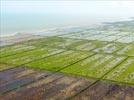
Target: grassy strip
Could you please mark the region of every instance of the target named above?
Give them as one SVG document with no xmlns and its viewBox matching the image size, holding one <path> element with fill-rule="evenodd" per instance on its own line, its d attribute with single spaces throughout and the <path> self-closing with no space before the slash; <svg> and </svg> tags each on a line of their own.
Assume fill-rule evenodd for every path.
<svg viewBox="0 0 134 100">
<path fill-rule="evenodd" d="M 112 71 L 106 76 L 103 78 L 106 79 L 116 81 L 122 82 L 133 83 L 134 83 L 134 57 L 129 57 L 126 61 L 117 67 L 117 68 Z"/>
<path fill-rule="evenodd" d="M 14 67 L 13 65 L 3 64 L 5 63 L 0 63 L 0 72 Z"/>
<path fill-rule="evenodd" d="M 70 65 L 71 64 L 87 57 L 93 54 L 94 53 L 88 52 L 77 52 L 71 51 L 68 51 L 64 52 L 58 55 L 52 56 L 46 59 L 39 60 L 31 63 L 26 64 L 25 66 L 27 66 L 31 68 L 37 68 L 43 70 L 47 70 L 56 71 L 60 69 L 65 67 L 66 66 Z"/>
<path fill-rule="evenodd" d="M 22 53 L 11 56 L 5 57 L 0 59 L 2 60 L 0 62 L 9 63 L 11 63 L 17 66 L 20 65 L 22 65 L 29 62 L 44 58 L 45 57 L 59 53 L 63 52 L 65 50 L 61 50 L 49 48 L 50 49 L 46 48 L 41 48 L 43 49 L 32 50 L 34 51 L 26 52 Z"/>
<path fill-rule="evenodd" d="M 73 74 L 86 77 L 93 77 L 100 78 L 105 73 L 109 70 L 113 69 L 112 68 L 126 58 L 124 57 L 118 57 L 110 55 L 107 55 L 97 54 L 84 60 L 73 65 L 62 70 L 61 71 L 61 72 L 71 74 Z"/>
</svg>

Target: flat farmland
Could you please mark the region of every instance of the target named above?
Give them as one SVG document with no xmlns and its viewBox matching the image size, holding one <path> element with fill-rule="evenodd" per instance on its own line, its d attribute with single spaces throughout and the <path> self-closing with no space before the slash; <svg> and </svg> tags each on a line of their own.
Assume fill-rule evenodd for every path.
<svg viewBox="0 0 134 100">
<path fill-rule="evenodd" d="M 74 74 L 82 76 L 90 77 L 95 78 L 100 78 L 104 76 L 108 71 L 113 69 L 117 65 L 124 61 L 125 57 L 118 57 L 111 55 L 95 54 L 97 55 L 93 55 L 93 56 L 86 59 L 71 66 L 61 71 L 64 73 L 64 72 L 67 73 Z"/>
<path fill-rule="evenodd" d="M 129 27 L 124 28 L 123 26 L 118 25 L 118 23 L 113 24 L 109 24 L 106 26 L 102 27 L 85 29 L 85 31 L 76 32 L 76 33 L 63 34 L 55 36 L 51 36 L 43 37 L 39 39 L 34 39 L 17 43 L 9 46 L 0 47 L 0 97 L 3 100 L 10 100 L 11 97 L 12 100 L 16 100 L 22 96 L 22 100 L 43 100 L 43 98 L 50 100 L 54 100 L 63 98 L 64 99 L 74 99 L 79 100 L 79 98 L 83 99 L 100 100 L 107 100 L 108 98 L 111 100 L 134 100 L 134 38 L 134 30 Z M 127 24 L 122 22 L 123 25 Z M 126 99 L 122 99 L 123 96 Z M 114 27 L 113 31 L 111 28 Z"/>
<path fill-rule="evenodd" d="M 24 45 L 19 44 L 21 45 L 17 45 L 6 47 L 5 47 L 1 49 L 0 50 L 1 57 L 3 57 L 16 54 L 17 53 L 22 53 L 23 52 L 32 50 L 36 48 L 37 47 Z"/>
<path fill-rule="evenodd" d="M 134 56 L 134 44 L 127 44 L 127 45 L 118 51 L 117 54 L 123 54 L 129 56 Z"/>
<path fill-rule="evenodd" d="M 115 81 L 124 82 L 132 84 L 134 83 L 134 58 L 132 57 L 129 58 L 117 67 L 106 76 L 105 75 L 104 79 L 109 79 L 110 81 L 110 79 Z"/>
<path fill-rule="evenodd" d="M 62 69 L 74 63 L 76 63 L 81 60 L 89 56 L 93 55 L 93 53 L 88 52 L 74 51 L 66 51 L 57 55 L 52 56 L 45 59 L 39 60 L 40 61 L 35 61 L 31 63 L 26 64 L 26 66 L 30 67 L 31 68 L 37 68 L 38 65 L 39 66 L 41 67 L 38 67 L 38 69 L 43 69 L 41 70 L 45 69 L 43 70 L 47 69 L 45 70 L 57 71 Z"/>
<path fill-rule="evenodd" d="M 1 62 L 8 63 L 12 64 L 18 66 L 16 65 L 21 65 L 29 62 L 35 60 L 39 59 L 52 55 L 62 52 L 63 50 L 56 49 L 50 48 L 43 47 L 45 48 L 40 48 L 26 52 L 18 53 L 14 55 L 10 56 L 8 56 L 1 58 Z"/>
<path fill-rule="evenodd" d="M 63 38 L 55 36 L 51 36 L 53 37 L 47 37 L 39 39 L 35 41 L 36 40 L 32 40 L 25 42 L 22 43 L 22 44 L 30 46 L 43 47 L 43 46 L 56 47 L 62 47 L 63 48 L 68 46 L 71 45 L 76 42 L 80 41 L 82 40 L 76 40 L 68 38 Z"/>
</svg>

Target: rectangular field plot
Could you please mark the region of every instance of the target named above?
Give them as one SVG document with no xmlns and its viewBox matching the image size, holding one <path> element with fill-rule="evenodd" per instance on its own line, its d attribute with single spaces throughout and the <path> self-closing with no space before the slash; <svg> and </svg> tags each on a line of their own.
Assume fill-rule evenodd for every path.
<svg viewBox="0 0 134 100">
<path fill-rule="evenodd" d="M 68 39 L 70 38 L 66 39 L 65 40 L 64 42 L 60 42 L 59 44 L 52 45 L 55 47 L 68 48 L 71 46 L 76 45 L 74 44 L 78 44 L 84 41 L 76 39 Z M 48 45 L 49 47 L 49 44 Z M 51 46 L 51 45 L 50 44 L 50 46 Z"/>
<path fill-rule="evenodd" d="M 89 51 L 101 46 L 103 46 L 107 44 L 107 42 L 95 41 L 85 41 L 87 40 L 83 41 L 85 40 L 78 42 L 73 45 L 72 44 L 69 48 L 75 49 L 76 50 Z"/>
<path fill-rule="evenodd" d="M 88 42 L 86 43 L 80 44 L 72 48 L 78 50 L 89 51 L 95 48 L 96 46 L 91 43 L 92 42 Z"/>
<path fill-rule="evenodd" d="M 106 73 L 114 67 L 125 59 L 125 57 L 118 57 L 111 55 L 101 54 L 97 54 L 84 60 L 77 63 L 66 68 L 62 70 L 61 71 L 61 72 L 66 73 L 77 75 L 82 76 L 97 78 L 100 78 Z"/>
<path fill-rule="evenodd" d="M 102 38 L 106 37 L 108 35 L 96 34 L 88 34 L 84 35 L 82 34 L 78 34 L 80 35 L 75 35 L 68 38 L 78 39 L 82 39 L 91 40 L 100 40 Z"/>
<path fill-rule="evenodd" d="M 56 37 L 48 37 L 40 39 L 27 42 L 24 43 L 24 44 L 38 47 L 41 46 L 42 47 L 46 46 L 53 47 L 66 47 L 76 42 L 80 41 L 81 40 L 73 39 L 66 38 Z"/>
<path fill-rule="evenodd" d="M 8 65 L 0 63 L 0 71 L 7 70 L 5 69 L 13 68 L 15 66 L 9 65 Z"/>
<path fill-rule="evenodd" d="M 107 41 L 114 41 L 122 37 L 122 35 L 119 35 L 117 31 L 113 32 L 105 31 L 101 31 L 95 32 L 97 31 L 92 31 L 92 33 L 90 32 L 84 32 L 86 33 L 83 32 L 75 34 L 72 34 L 67 36 L 68 38 L 81 39 L 94 40 Z M 65 35 L 61 36 L 64 37 L 64 36 Z"/>
<path fill-rule="evenodd" d="M 125 36 L 117 40 L 117 42 L 126 43 L 134 43 L 134 36 Z"/>
<path fill-rule="evenodd" d="M 20 100 L 20 98 L 23 100 L 44 100 L 45 97 L 45 100 L 61 100 L 61 96 L 63 100 L 69 99 L 71 97 L 77 94 L 87 87 L 95 82 L 95 80 L 90 80 L 79 77 L 69 76 L 58 73 L 54 73 L 43 71 L 45 72 L 41 72 L 29 69 L 26 69 L 18 67 L 10 70 L 8 70 L 0 74 L 4 76 L 0 79 L 5 82 L 6 82 L 6 84 L 4 83 L 0 84 L 0 94 L 3 94 L 1 95 L 0 96 L 1 100 L 10 100 L 8 99 L 15 100 Z M 34 72 L 32 73 L 27 73 L 30 71 L 29 70 Z M 21 77 L 18 77 L 18 75 L 22 74 Z M 8 73 L 10 72 L 16 72 L 14 73 Z M 25 85 L 27 86 L 22 86 Z"/>
<path fill-rule="evenodd" d="M 119 32 L 117 31 L 112 30 L 114 31 L 105 30 L 101 31 L 100 35 L 101 34 L 106 35 L 115 35 Z"/>
<path fill-rule="evenodd" d="M 50 74 L 46 72 L 47 73 L 41 73 L 43 72 L 36 71 L 32 69 L 21 68 L 19 67 L 17 68 L 15 68 L 7 70 L 3 72 L 0 72 L 0 94 L 3 94 L 10 91 L 18 88 L 19 86 L 19 88 L 24 85 L 26 85 L 30 83 L 34 82 Z"/>
<path fill-rule="evenodd" d="M 76 32 L 78 33 L 72 33 L 59 36 L 61 37 L 74 38 L 80 39 L 85 37 L 95 35 L 100 33 L 100 31 L 95 30 L 91 30 L 91 29 L 87 31 Z"/>
<path fill-rule="evenodd" d="M 134 96 L 134 88 L 133 86 L 121 85 L 110 83 L 101 81 L 99 82 L 98 82 L 91 87 L 87 89 L 78 95 L 74 98 L 72 99 L 75 100 L 133 100 Z"/>
<path fill-rule="evenodd" d="M 119 35 L 124 37 L 125 36 L 129 36 L 127 35 L 131 36 L 129 35 L 133 36 L 133 33 L 131 32 L 123 31 L 119 31 L 117 32 L 119 33 L 114 35 Z"/>
<path fill-rule="evenodd" d="M 98 35 L 93 35 L 82 39 L 93 40 L 100 40 L 100 39 L 105 37 L 109 35 L 96 34 Z"/>
<path fill-rule="evenodd" d="M 121 64 L 115 69 L 106 76 L 103 78 L 106 79 L 115 81 L 127 83 L 134 84 L 134 57 L 131 57 L 126 60 L 126 61 Z"/>
<path fill-rule="evenodd" d="M 25 51 L 29 51 L 34 49 L 37 47 L 24 45 L 19 44 L 21 45 L 15 45 L 6 47 L 0 48 L 0 58 L 11 55 L 24 52 Z"/>
<path fill-rule="evenodd" d="M 95 52 L 102 53 L 113 53 L 120 49 L 124 47 L 124 44 L 118 43 L 109 43 L 101 47 L 94 50 Z"/>
<path fill-rule="evenodd" d="M 22 44 L 28 45 L 37 46 L 37 47 L 40 46 L 48 45 L 48 44 L 52 45 L 66 41 L 62 38 L 56 37 L 44 37 L 44 38 L 33 40 L 27 42 L 27 41 Z"/>
<path fill-rule="evenodd" d="M 1 60 L 0 61 L 6 63 L 17 65 L 26 64 L 24 63 L 30 62 L 34 60 L 42 58 L 48 56 L 58 53 L 62 52 L 63 50 L 56 49 L 50 48 L 41 48 L 37 49 L 27 52 L 20 53 L 15 55 L 10 56 L 1 58 Z"/>
<path fill-rule="evenodd" d="M 116 53 L 119 54 L 130 56 L 134 56 L 134 44 L 126 44 L 126 46 L 125 46 L 120 50 Z"/>
<path fill-rule="evenodd" d="M 116 40 L 120 38 L 121 38 L 121 36 L 111 35 L 109 36 L 108 36 L 98 39 L 101 41 L 110 41 L 111 42 Z"/>
<path fill-rule="evenodd" d="M 26 66 L 30 67 L 31 68 L 35 68 L 43 70 L 47 70 L 56 71 L 68 66 L 69 65 L 74 63 L 89 56 L 93 54 L 94 53 L 86 52 L 71 51 L 66 51 L 57 55 L 52 56 L 45 59 L 40 60 L 36 61 L 35 61 L 31 63 L 26 64 Z"/>
</svg>

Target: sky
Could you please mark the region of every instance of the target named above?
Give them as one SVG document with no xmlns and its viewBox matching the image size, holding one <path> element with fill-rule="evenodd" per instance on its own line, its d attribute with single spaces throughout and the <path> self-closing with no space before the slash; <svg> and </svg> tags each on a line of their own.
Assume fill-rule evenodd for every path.
<svg viewBox="0 0 134 100">
<path fill-rule="evenodd" d="M 40 29 L 46 26 L 63 25 L 87 25 L 93 23 L 100 22 L 104 22 L 122 20 L 127 19 L 131 17 L 134 17 L 134 1 L 132 0 L 106 0 L 67 0 L 45 0 L 47 1 L 41 0 L 2 0 L 1 3 L 2 22 L 3 32 L 9 30 L 9 28 L 13 32 L 16 30 L 22 30 L 22 28 L 26 30 L 29 29 L 29 30 L 33 28 L 36 29 Z M 34 21 L 34 25 L 33 23 Z"/>
<path fill-rule="evenodd" d="M 133 17 L 134 15 L 134 1 L 130 0 L 131 1 L 125 0 L 121 1 L 115 0 L 95 0 L 77 0 L 69 1 L 71 0 L 66 1 L 62 0 L 45 0 L 47 1 L 39 0 L 19 0 L 2 0 L 2 12 L 5 13 L 10 13 L 15 14 L 13 13 L 20 14 L 18 13 L 32 14 L 36 13 L 37 14 L 44 15 L 57 16 L 55 17 L 62 16 L 68 16 L 68 18 L 75 18 L 77 19 L 82 18 L 84 19 L 91 18 L 99 16 L 100 18 L 104 18 L 102 17 L 109 19 L 124 18 Z"/>
<path fill-rule="evenodd" d="M 101 0 L 95 1 L 89 0 L 81 0 L 75 1 L 77 0 L 69 1 L 71 0 L 61 1 L 55 0 L 45 1 L 41 0 L 37 1 L 27 0 L 29 1 L 23 0 L 25 1 L 21 0 L 19 1 L 17 0 L 2 0 L 2 11 L 11 12 L 17 12 L 15 13 L 24 12 L 36 12 L 53 13 L 64 13 L 69 14 L 67 13 L 73 14 L 73 13 L 77 14 L 84 13 L 88 14 L 91 13 L 103 13 L 109 14 L 107 13 L 116 14 L 118 13 L 123 14 L 133 14 L 134 10 L 134 1 L 130 0 L 132 1 L 125 0 L 127 1 L 118 1 Z M 100 11 L 102 12 L 99 12 Z"/>
</svg>

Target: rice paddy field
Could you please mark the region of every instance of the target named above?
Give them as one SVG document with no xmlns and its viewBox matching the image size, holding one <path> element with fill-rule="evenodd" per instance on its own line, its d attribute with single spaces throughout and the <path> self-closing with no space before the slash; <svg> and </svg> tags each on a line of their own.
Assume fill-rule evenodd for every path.
<svg viewBox="0 0 134 100">
<path fill-rule="evenodd" d="M 35 39 L 17 43 L 11 45 L 0 47 L 0 96 L 1 100 L 18 100 L 21 96 L 22 100 L 42 100 L 46 99 L 55 100 L 64 99 L 87 100 L 109 100 L 134 100 L 134 21 L 132 21 L 111 23 L 98 27 L 93 28 L 89 28 L 83 29 L 86 31 L 80 31 L 72 32 L 65 34 L 55 36 L 51 36 L 38 39 Z"/>
</svg>

